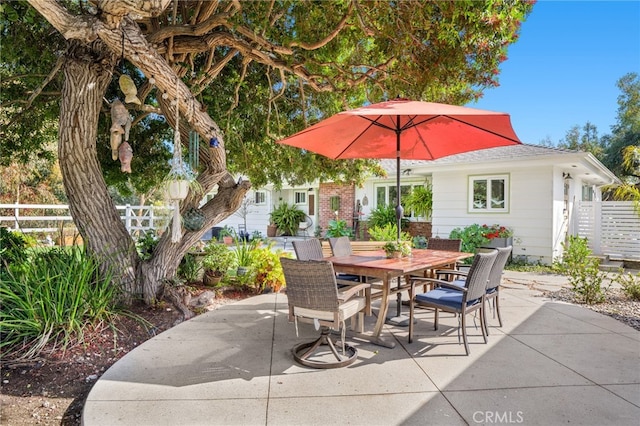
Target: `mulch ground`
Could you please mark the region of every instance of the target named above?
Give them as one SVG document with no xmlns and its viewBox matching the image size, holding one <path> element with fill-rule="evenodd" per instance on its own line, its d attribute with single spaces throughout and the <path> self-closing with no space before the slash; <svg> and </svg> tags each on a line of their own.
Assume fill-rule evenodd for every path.
<svg viewBox="0 0 640 426">
<path fill-rule="evenodd" d="M 133 306 L 130 311 L 148 322 L 149 326 L 127 316 L 121 316 L 113 326 L 102 326 L 85 332 L 83 342 L 64 348 L 47 347 L 36 361 L 25 363 L 14 363 L 3 360 L 1 366 L 0 425 L 20 426 L 25 425 L 80 425 L 84 402 L 92 387 L 101 375 L 114 363 L 143 342 L 181 322 L 182 316 L 177 310 L 167 304 L 161 304 L 155 307 L 139 305 Z M 209 309 L 214 309 L 221 305 L 251 296 L 251 293 L 231 290 L 219 295 Z"/>
</svg>

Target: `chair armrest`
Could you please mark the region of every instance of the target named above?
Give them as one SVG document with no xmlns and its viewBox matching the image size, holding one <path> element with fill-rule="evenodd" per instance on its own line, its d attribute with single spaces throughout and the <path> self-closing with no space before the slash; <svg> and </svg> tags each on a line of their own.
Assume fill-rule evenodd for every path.
<svg viewBox="0 0 640 426">
<path fill-rule="evenodd" d="M 466 292 L 468 290 L 464 287 L 457 286 L 448 281 L 441 280 L 432 278 L 412 278 L 411 285 L 413 290 L 416 284 L 420 285 L 428 283 L 434 283 L 436 287 L 444 287 L 455 290 Z"/>
<path fill-rule="evenodd" d="M 435 269 L 435 274 L 444 274 L 453 275 L 464 276 L 468 276 L 468 271 L 457 270 L 453 269 L 437 269 L 436 271 Z"/>
<path fill-rule="evenodd" d="M 366 289 L 370 287 L 370 284 L 358 284 L 356 285 L 352 285 L 343 290 L 338 293 L 338 299 L 341 301 L 346 301 L 350 299 L 350 298 L 361 291 Z"/>
</svg>

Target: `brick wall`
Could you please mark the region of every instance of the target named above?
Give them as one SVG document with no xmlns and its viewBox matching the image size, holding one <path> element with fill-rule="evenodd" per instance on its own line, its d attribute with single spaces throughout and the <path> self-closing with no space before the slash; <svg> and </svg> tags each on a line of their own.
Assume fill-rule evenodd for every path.
<svg viewBox="0 0 640 426">
<path fill-rule="evenodd" d="M 331 197 L 336 196 L 340 196 L 340 208 L 338 214 L 338 218 L 347 222 L 347 226 L 353 227 L 353 217 L 355 206 L 355 185 L 348 185 L 332 183 L 321 183 L 319 189 L 319 217 L 317 223 L 325 232 L 331 219 L 335 219 L 335 215 L 331 208 L 330 201 Z"/>
<path fill-rule="evenodd" d="M 427 238 L 432 237 L 432 226 L 431 222 L 409 222 L 408 228 L 407 232 L 413 237 L 418 236 L 423 236 Z"/>
</svg>

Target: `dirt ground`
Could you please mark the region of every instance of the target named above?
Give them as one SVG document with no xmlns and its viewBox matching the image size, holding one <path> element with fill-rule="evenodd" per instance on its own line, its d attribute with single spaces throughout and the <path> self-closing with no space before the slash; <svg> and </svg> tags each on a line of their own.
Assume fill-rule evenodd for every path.
<svg viewBox="0 0 640 426">
<path fill-rule="evenodd" d="M 0 425 L 20 426 L 25 425 L 80 425 L 83 404 L 92 387 L 101 375 L 113 364 L 127 353 L 148 339 L 180 323 L 182 315 L 174 308 L 167 304 L 155 307 L 135 306 L 130 311 L 145 319 L 152 325 L 148 328 L 140 322 L 124 316 L 119 319 L 115 327 L 102 327 L 85 332 L 84 343 L 75 345 L 64 351 L 59 348 L 48 348 L 37 361 L 23 364 L 12 364 L 3 361 L 1 367 Z M 229 291 L 217 297 L 208 310 L 249 296 L 252 294 L 235 291 Z"/>
</svg>

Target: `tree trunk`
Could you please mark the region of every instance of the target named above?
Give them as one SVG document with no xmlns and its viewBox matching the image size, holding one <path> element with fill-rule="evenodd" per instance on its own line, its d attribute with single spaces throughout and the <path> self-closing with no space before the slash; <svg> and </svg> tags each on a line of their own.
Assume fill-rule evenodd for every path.
<svg viewBox="0 0 640 426">
<path fill-rule="evenodd" d="M 59 135 L 59 159 L 65 190 L 69 200 L 70 211 L 89 251 L 100 257 L 103 273 L 110 269 L 115 273 L 116 281 L 120 283 L 125 301 L 131 301 L 134 296 L 139 293 L 135 281 L 138 258 L 134 244 L 123 223 L 108 192 L 97 157 L 96 143 L 99 116 L 103 102 L 103 96 L 111 80 L 112 71 L 117 59 L 100 41 L 85 45 L 77 41 L 69 41 L 63 68 L 64 78 L 61 100 Z"/>
<path fill-rule="evenodd" d="M 237 210 L 251 185 L 248 181 L 235 182 L 225 169 L 214 172 L 209 168 L 200 177 L 207 190 L 217 183 L 219 187 L 218 192 L 202 209 L 207 217 L 204 229 L 196 232 L 183 232 L 180 242 L 172 243 L 167 232 L 161 239 L 150 260 L 140 261 L 135 248 L 135 243 L 127 231 L 109 195 L 98 160 L 96 146 L 99 114 L 103 105 L 103 96 L 112 79 L 111 74 L 117 59 L 99 40 L 88 45 L 76 41 L 70 41 L 63 66 L 64 80 L 61 104 L 59 139 L 59 159 L 65 190 L 68 196 L 71 215 L 90 252 L 100 256 L 103 273 L 110 270 L 114 272 L 116 282 L 121 286 L 123 302 L 129 303 L 136 298 L 142 297 L 146 303 L 153 303 L 160 292 L 165 278 L 173 277 L 184 254 L 193 244 L 197 242 L 205 231 Z M 197 205 L 198 201 L 193 193 L 181 205 L 182 210 Z"/>
</svg>

